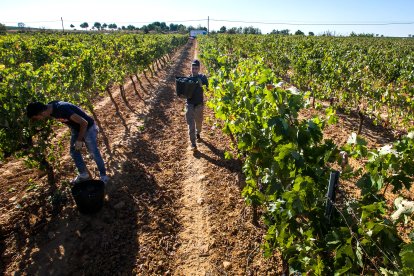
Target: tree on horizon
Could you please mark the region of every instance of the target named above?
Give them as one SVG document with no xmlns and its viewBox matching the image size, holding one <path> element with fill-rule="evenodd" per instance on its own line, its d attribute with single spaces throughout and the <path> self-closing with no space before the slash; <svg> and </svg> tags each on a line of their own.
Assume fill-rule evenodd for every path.
<svg viewBox="0 0 414 276">
<path fill-rule="evenodd" d="M 83 23 L 79 26 L 84 29 L 87 29 L 89 26 L 90 25 L 86 22 Z"/>
</svg>

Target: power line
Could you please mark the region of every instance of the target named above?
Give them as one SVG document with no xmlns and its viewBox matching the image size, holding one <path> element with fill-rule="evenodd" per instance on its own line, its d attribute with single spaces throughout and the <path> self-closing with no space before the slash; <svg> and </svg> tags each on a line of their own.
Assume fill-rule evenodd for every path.
<svg viewBox="0 0 414 276">
<path fill-rule="evenodd" d="M 138 22 L 132 21 L 120 21 L 102 20 L 89 20 L 90 23 L 91 22 L 115 22 L 119 24 L 148 24 L 156 22 L 180 22 L 178 23 L 185 22 L 192 22 L 203 21 L 207 21 L 207 19 L 194 19 L 190 20 L 162 20 L 144 21 L 136 21 Z M 85 20 L 81 21 L 73 20 L 66 20 L 64 21 L 77 22 L 85 22 L 85 21 Z M 87 19 L 86 22 L 88 22 L 88 20 Z"/>
<path fill-rule="evenodd" d="M 359 23 L 355 22 L 347 22 L 343 23 L 331 22 L 318 23 L 306 22 L 299 22 L 289 21 L 291 22 L 283 21 L 279 22 L 257 21 L 234 20 L 224 19 L 214 19 L 210 18 L 209 21 L 222 22 L 234 23 L 253 24 L 276 25 L 287 25 L 316 26 L 376 26 L 399 25 L 414 25 L 414 22 L 406 21 L 408 22 L 381 22 L 373 23 L 363 22 Z M 189 22 L 195 22 L 208 21 L 208 18 L 204 18 L 202 19 L 176 20 L 164 20 L 142 21 L 133 21 L 101 20 L 86 20 L 86 22 L 101 22 L 116 22 L 119 24 L 129 23 L 130 24 L 147 24 L 155 22 L 176 22 L 180 23 Z M 25 24 L 40 23 L 47 23 L 60 22 L 60 20 L 43 20 L 37 21 L 24 22 Z M 85 20 L 81 21 L 77 20 L 65 20 L 68 22 L 85 22 Z M 16 22 L 18 21 L 10 22 L 3 22 L 7 24 L 16 23 L 22 22 L 23 21 Z"/>
<path fill-rule="evenodd" d="M 414 22 L 391 22 L 369 23 L 317 23 L 306 23 L 300 22 L 296 23 L 290 22 L 276 22 L 254 21 L 247 21 L 235 20 L 215 19 L 210 19 L 211 21 L 222 22 L 236 23 L 255 24 L 277 25 L 293 25 L 314 26 L 375 26 L 396 25 L 413 25 L 414 23 Z"/>
<path fill-rule="evenodd" d="M 176 22 L 180 23 L 185 22 L 193 22 L 206 21 L 209 19 L 205 18 L 207 19 L 200 19 L 180 20 L 164 20 L 144 21 L 139 22 L 129 21 L 125 21 L 97 20 L 81 20 L 83 21 L 75 20 L 64 20 L 67 22 L 79 23 L 82 22 L 116 22 L 119 24 L 126 24 L 124 23 L 131 24 L 148 24 L 156 22 Z M 61 20 L 51 20 L 49 21 L 29 21 L 31 22 L 22 21 L 4 22 L 4 24 L 10 24 L 24 22 L 25 24 L 42 23 L 46 23 L 61 22 Z"/>
<path fill-rule="evenodd" d="M 55 22 L 59 22 L 62 20 L 51 20 L 49 21 L 37 21 L 23 22 L 26 24 L 35 23 L 48 23 Z M 15 21 L 11 22 L 11 21 L 9 22 L 4 22 L 2 23 L 7 24 L 18 23 L 22 22 L 24 21 Z"/>
</svg>

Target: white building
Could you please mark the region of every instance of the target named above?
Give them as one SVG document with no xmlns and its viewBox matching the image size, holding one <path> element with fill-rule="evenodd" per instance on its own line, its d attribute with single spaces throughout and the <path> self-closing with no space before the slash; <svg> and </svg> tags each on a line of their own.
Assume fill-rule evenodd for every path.
<svg viewBox="0 0 414 276">
<path fill-rule="evenodd" d="M 191 30 L 190 32 L 190 36 L 192 37 L 196 37 L 198 35 L 206 35 L 207 33 L 207 31 L 203 30 Z"/>
</svg>

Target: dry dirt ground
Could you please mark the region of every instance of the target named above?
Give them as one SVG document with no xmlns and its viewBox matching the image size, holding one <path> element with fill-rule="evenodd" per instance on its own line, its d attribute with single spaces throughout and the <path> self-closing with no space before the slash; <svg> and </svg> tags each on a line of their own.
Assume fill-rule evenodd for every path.
<svg viewBox="0 0 414 276">
<path fill-rule="evenodd" d="M 265 229 L 251 225 L 252 215 L 240 195 L 244 182 L 239 161 L 223 159 L 229 143 L 228 139 L 221 133 L 219 124 L 210 110 L 205 109 L 205 121 L 198 153 L 189 151 L 189 142 L 184 116 L 184 101 L 175 97 L 175 76 L 188 75 L 190 62 L 195 54 L 195 46 L 190 42 L 169 56 L 167 64 L 157 63 L 155 76 L 141 74 L 138 79 L 125 81 L 125 95 L 114 88 L 111 92 L 96 99 L 94 110 L 94 116 L 100 129 L 99 145 L 111 177 L 103 209 L 95 215 L 83 215 L 78 212 L 70 191 L 69 180 L 75 176 L 75 168 L 68 154 L 68 131 L 64 126 L 56 129 L 63 142 L 63 153 L 55 165 L 58 193 L 51 196 L 45 175 L 34 169 L 27 168 L 21 160 L 11 159 L 0 165 L 0 273 L 7 275 L 275 275 L 280 273 L 281 266 L 278 258 L 264 259 L 259 249 Z M 87 157 L 88 166 L 93 175 L 97 176 L 96 165 Z"/>
</svg>

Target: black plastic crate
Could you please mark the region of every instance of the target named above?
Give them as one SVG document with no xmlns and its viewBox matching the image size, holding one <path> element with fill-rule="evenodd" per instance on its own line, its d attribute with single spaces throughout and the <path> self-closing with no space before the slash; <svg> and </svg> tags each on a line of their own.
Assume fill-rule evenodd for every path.
<svg viewBox="0 0 414 276">
<path fill-rule="evenodd" d="M 176 77 L 176 95 L 181 98 L 188 98 L 186 99 L 192 98 L 193 94 L 195 90 L 199 84 L 199 79 L 196 77 Z"/>
<path fill-rule="evenodd" d="M 79 182 L 74 185 L 71 190 L 77 206 L 79 211 L 84 214 L 92 214 L 96 213 L 103 207 L 104 199 L 104 182 L 97 180 L 87 180 L 85 181 Z"/>
</svg>

